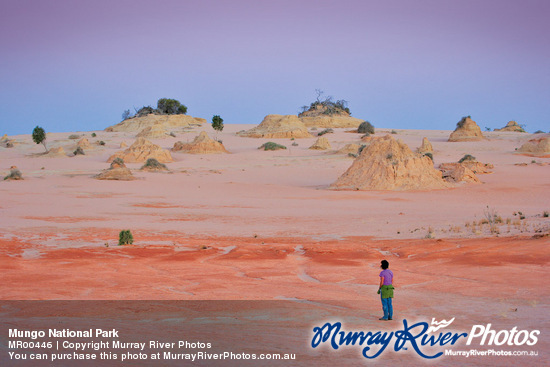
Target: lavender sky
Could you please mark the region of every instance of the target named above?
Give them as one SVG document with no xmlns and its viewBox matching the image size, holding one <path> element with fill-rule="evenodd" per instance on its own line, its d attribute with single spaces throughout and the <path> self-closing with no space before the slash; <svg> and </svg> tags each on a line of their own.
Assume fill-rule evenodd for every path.
<svg viewBox="0 0 550 367">
<path fill-rule="evenodd" d="M 50 132 L 99 130 L 119 122 L 123 111 L 155 104 L 159 98 L 176 98 L 188 106 L 188 114 L 210 120 L 213 114 L 220 114 L 226 123 L 259 124 L 266 114 L 297 114 L 300 107 L 315 100 L 315 89 L 321 89 L 328 95 L 347 100 L 353 116 L 371 121 L 376 127 L 452 130 L 463 115 L 471 115 L 482 129 L 503 127 L 509 120 L 516 120 L 530 131 L 550 129 L 550 0 L 379 1 L 353 0 L 324 1 L 230 0 L 225 1 L 55 0 L 0 0 L 0 134 L 28 134 L 38 124 Z"/>
</svg>

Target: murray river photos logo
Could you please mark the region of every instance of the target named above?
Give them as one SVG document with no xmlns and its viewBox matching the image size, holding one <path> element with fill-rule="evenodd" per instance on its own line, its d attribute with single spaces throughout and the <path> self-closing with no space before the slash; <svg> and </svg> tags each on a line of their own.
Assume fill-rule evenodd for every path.
<svg viewBox="0 0 550 367">
<path fill-rule="evenodd" d="M 411 325 L 405 318 L 403 322 L 403 329 L 392 331 L 345 331 L 340 322 L 327 322 L 322 327 L 314 326 L 311 344 L 312 348 L 316 348 L 326 343 L 335 350 L 343 346 L 357 346 L 362 348 L 361 353 L 365 358 L 372 359 L 381 355 L 391 345 L 395 352 L 412 349 L 420 356 L 427 359 L 434 359 L 443 355 L 442 347 L 455 345 L 459 340 L 465 340 L 468 346 L 477 341 L 479 345 L 498 346 L 507 345 L 512 346 L 535 345 L 538 340 L 539 330 L 518 330 L 516 326 L 510 330 L 492 330 L 491 324 L 481 325 L 474 325 L 469 333 L 464 332 L 460 333 L 442 330 L 451 325 L 455 319 L 437 321 L 433 318 L 431 324 L 422 321 Z"/>
</svg>

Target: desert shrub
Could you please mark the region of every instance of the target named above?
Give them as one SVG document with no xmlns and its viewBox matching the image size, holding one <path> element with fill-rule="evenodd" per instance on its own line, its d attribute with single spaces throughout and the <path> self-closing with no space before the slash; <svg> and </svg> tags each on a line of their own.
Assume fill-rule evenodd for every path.
<svg viewBox="0 0 550 367">
<path fill-rule="evenodd" d="M 83 149 L 81 148 L 83 147 L 77 147 L 75 151 L 72 153 L 76 156 L 77 155 L 85 155 L 85 153 Z"/>
<path fill-rule="evenodd" d="M 122 118 L 123 122 L 125 120 L 133 117 L 133 115 L 132 115 L 130 110 L 128 109 L 126 110 L 122 113 Z"/>
<path fill-rule="evenodd" d="M 544 131 L 540 130 L 538 130 L 533 133 L 535 134 L 540 134 L 544 133 Z"/>
<path fill-rule="evenodd" d="M 130 230 L 122 230 L 119 234 L 119 240 L 118 244 L 119 246 L 124 245 L 133 244 L 133 236 Z"/>
<path fill-rule="evenodd" d="M 469 154 L 467 154 L 463 156 L 458 162 L 458 163 L 462 163 L 466 161 L 476 161 L 476 157 L 473 156 Z"/>
<path fill-rule="evenodd" d="M 371 134 L 369 133 L 365 133 L 365 134 L 361 136 L 361 139 L 369 137 Z"/>
<path fill-rule="evenodd" d="M 391 130 L 391 132 L 389 133 L 393 134 L 397 134 L 397 131 L 395 130 Z"/>
<path fill-rule="evenodd" d="M 115 165 L 124 166 L 124 160 L 122 158 L 118 157 L 116 159 L 115 157 L 111 163 L 111 166 Z"/>
<path fill-rule="evenodd" d="M 67 138 L 72 140 L 79 139 L 80 137 L 80 136 L 76 134 L 72 134 Z"/>
<path fill-rule="evenodd" d="M 10 173 L 6 176 L 5 175 L 4 180 L 21 180 L 23 179 L 22 174 L 20 170 L 14 167 L 10 169 Z"/>
<path fill-rule="evenodd" d="M 158 169 L 162 169 L 166 170 L 168 169 L 166 165 L 162 163 L 160 163 L 157 159 L 153 158 L 148 158 L 146 162 L 141 168 L 142 169 L 147 168 Z"/>
<path fill-rule="evenodd" d="M 179 101 L 175 99 L 162 98 L 157 101 L 157 112 L 161 114 L 173 115 L 174 114 L 186 114 L 187 110 L 187 107 L 179 102 Z"/>
<path fill-rule="evenodd" d="M 103 141 L 99 141 L 98 144 L 102 146 L 104 146 L 106 143 Z"/>
<path fill-rule="evenodd" d="M 544 211 L 543 213 L 543 217 L 545 217 L 546 218 L 550 216 L 550 213 L 548 211 Z"/>
<path fill-rule="evenodd" d="M 458 128 L 462 128 L 465 123 L 467 118 L 471 118 L 471 116 L 469 115 L 467 116 L 462 117 L 460 121 L 457 123 L 456 127 Z"/>
<path fill-rule="evenodd" d="M 176 134 L 174 132 L 170 132 L 169 135 L 172 137 L 176 137 Z"/>
<path fill-rule="evenodd" d="M 375 133 L 375 129 L 373 125 L 368 121 L 363 121 L 359 126 L 357 131 L 358 133 L 367 134 L 365 133 L 373 134 Z"/>
<path fill-rule="evenodd" d="M 140 117 L 145 116 L 151 114 L 152 114 L 156 111 L 150 106 L 144 106 L 137 110 L 134 116 L 136 117 Z"/>
<path fill-rule="evenodd" d="M 44 147 L 47 153 L 46 140 L 46 134 L 44 129 L 38 126 L 36 126 L 33 131 L 32 133 L 32 137 L 33 141 L 37 144 L 43 144 Z"/>
<path fill-rule="evenodd" d="M 363 144 L 359 147 L 357 155 L 360 155 L 362 151 L 367 147 L 365 146 L 367 145 Z"/>
<path fill-rule="evenodd" d="M 348 102 L 344 100 L 340 100 L 334 101 L 332 96 L 328 96 L 322 100 L 321 97 L 324 92 L 318 89 L 316 91 L 317 95 L 317 99 L 308 106 L 302 106 L 301 113 L 297 116 L 301 117 L 304 113 L 311 111 L 315 111 L 319 114 L 329 115 L 340 114 L 344 113 L 345 114 L 351 115 L 350 109 L 346 106 Z"/>
<path fill-rule="evenodd" d="M 429 157 L 432 161 L 433 163 L 433 154 L 429 152 L 427 152 L 422 155 L 425 156 Z"/>
<path fill-rule="evenodd" d="M 92 137 L 96 137 L 97 135 L 95 132 L 91 134 Z"/>
<path fill-rule="evenodd" d="M 326 128 L 328 129 L 325 129 L 318 133 L 317 136 L 320 136 L 331 133 L 334 133 L 334 130 L 330 128 Z"/>
<path fill-rule="evenodd" d="M 262 149 L 266 151 L 270 150 L 274 150 L 287 149 L 285 146 L 272 142 L 266 142 L 259 147 L 259 149 Z"/>
</svg>

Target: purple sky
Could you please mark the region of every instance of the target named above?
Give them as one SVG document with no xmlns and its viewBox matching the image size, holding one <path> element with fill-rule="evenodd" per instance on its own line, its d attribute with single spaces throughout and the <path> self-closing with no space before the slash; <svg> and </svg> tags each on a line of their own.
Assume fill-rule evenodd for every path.
<svg viewBox="0 0 550 367">
<path fill-rule="evenodd" d="M 52 132 L 99 130 L 120 121 L 123 110 L 154 104 L 160 98 L 176 98 L 189 107 L 188 114 L 210 120 L 213 114 L 220 114 L 226 123 L 260 123 L 266 114 L 297 114 L 300 107 L 315 100 L 315 89 L 322 89 L 328 95 L 347 100 L 353 116 L 371 121 L 377 127 L 431 129 L 453 129 L 462 116 L 469 115 L 482 127 L 499 128 L 514 118 L 530 131 L 550 129 L 550 0 L 408 1 L 303 1 L 299 0 L 163 1 L 116 0 L 87 2 L 71 0 L 48 1 L 0 0 L 0 134 L 28 134 L 37 124 Z"/>
</svg>

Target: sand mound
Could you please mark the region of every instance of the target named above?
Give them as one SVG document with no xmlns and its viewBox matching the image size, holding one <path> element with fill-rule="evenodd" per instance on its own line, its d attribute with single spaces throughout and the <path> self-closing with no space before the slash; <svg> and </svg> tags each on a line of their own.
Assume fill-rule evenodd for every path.
<svg viewBox="0 0 550 367">
<path fill-rule="evenodd" d="M 457 123 L 456 129 L 451 133 L 448 141 L 451 142 L 472 141 L 476 141 L 483 140 L 484 138 L 478 125 L 469 117 L 464 117 L 461 121 Z"/>
<path fill-rule="evenodd" d="M 322 116 L 310 117 L 300 117 L 300 120 L 308 127 L 333 128 L 357 128 L 365 120 L 363 120 L 349 116 L 335 116 L 320 115 Z"/>
<path fill-rule="evenodd" d="M 50 157 L 61 157 L 66 156 L 66 153 L 63 147 L 55 147 L 57 148 L 53 148 L 49 149 L 45 156 Z"/>
<path fill-rule="evenodd" d="M 238 133 L 238 136 L 258 138 L 308 138 L 312 137 L 307 130 L 306 126 L 294 115 L 280 115 L 272 114 L 266 116 L 260 125 L 250 130 Z"/>
<path fill-rule="evenodd" d="M 101 180 L 118 180 L 127 181 L 134 180 L 135 178 L 129 169 L 125 165 L 123 160 L 119 158 L 120 159 L 114 159 L 110 166 L 110 168 L 95 176 L 94 178 Z"/>
<path fill-rule="evenodd" d="M 181 151 L 185 153 L 196 154 L 209 154 L 224 153 L 228 153 L 223 144 L 210 138 L 207 133 L 203 131 L 190 143 L 176 142 L 171 150 L 176 151 Z"/>
<path fill-rule="evenodd" d="M 4 134 L 0 140 L 0 146 L 4 147 L 5 148 L 10 148 L 14 147 L 15 143 L 15 140 L 11 139 L 8 138 L 7 134 Z"/>
<path fill-rule="evenodd" d="M 427 153 L 433 153 L 433 147 L 432 145 L 427 138 L 428 137 L 424 137 L 422 143 L 422 144 L 418 149 L 417 147 L 417 152 L 422 154 Z"/>
<path fill-rule="evenodd" d="M 443 180 L 441 172 L 434 168 L 432 160 L 428 157 L 412 152 L 408 146 L 399 140 L 395 140 L 392 136 L 387 135 L 373 140 L 371 145 L 363 149 L 361 153 L 355 160 L 351 166 L 330 188 L 341 190 L 397 190 L 430 189 L 441 189 L 451 186 Z"/>
<path fill-rule="evenodd" d="M 534 156 L 544 156 L 550 154 L 550 135 L 546 134 L 544 136 L 535 138 L 530 140 L 522 145 L 517 151 L 523 153 L 528 153 L 525 155 Z"/>
<path fill-rule="evenodd" d="M 467 167 L 463 164 L 459 163 L 448 163 L 440 165 L 440 169 L 442 170 L 442 174 L 443 178 L 449 182 L 456 183 L 460 182 L 477 183 L 482 183 L 477 177 L 474 172 Z"/>
<path fill-rule="evenodd" d="M 521 132 L 525 133 L 526 131 L 515 121 L 509 121 L 505 127 L 499 129 L 495 129 L 494 131 L 505 132 Z"/>
<path fill-rule="evenodd" d="M 360 146 L 359 144 L 358 144 L 351 143 L 347 144 L 342 148 L 335 152 L 338 154 L 357 154 L 359 150 Z"/>
<path fill-rule="evenodd" d="M 299 119 L 308 127 L 335 128 L 357 128 L 364 120 L 352 117 L 346 111 L 342 110 L 329 114 L 327 114 L 327 107 L 320 104 L 315 107 L 315 108 L 299 114 Z"/>
<path fill-rule="evenodd" d="M 23 180 L 22 174 L 20 170 L 15 166 L 11 166 L 10 168 L 10 172 L 6 177 L 5 175 L 4 180 Z"/>
<path fill-rule="evenodd" d="M 112 162 L 116 158 L 120 158 L 129 163 L 144 162 L 149 158 L 154 158 L 163 163 L 171 162 L 172 158 L 169 151 L 163 149 L 159 146 L 145 139 L 140 137 L 126 150 L 116 153 L 109 158 L 107 162 Z"/>
<path fill-rule="evenodd" d="M 137 137 L 141 137 L 149 139 L 165 138 L 169 135 L 162 124 L 157 123 L 151 126 L 147 127 L 140 131 L 137 135 Z"/>
<path fill-rule="evenodd" d="M 87 138 L 82 138 L 77 144 L 77 148 L 79 147 L 83 149 L 88 149 L 92 147 L 92 146 L 88 140 Z"/>
<path fill-rule="evenodd" d="M 187 127 L 200 125 L 206 123 L 206 120 L 201 118 L 197 118 L 190 116 L 181 114 L 177 115 L 163 115 L 149 114 L 149 115 L 127 119 L 115 125 L 106 128 L 105 131 L 110 132 L 136 132 L 141 131 L 146 128 L 158 125 L 167 130 L 175 128 Z"/>
<path fill-rule="evenodd" d="M 327 138 L 323 136 L 321 138 L 320 136 L 317 140 L 313 145 L 309 147 L 309 149 L 316 150 L 327 150 L 331 149 L 331 146 Z"/>
</svg>

